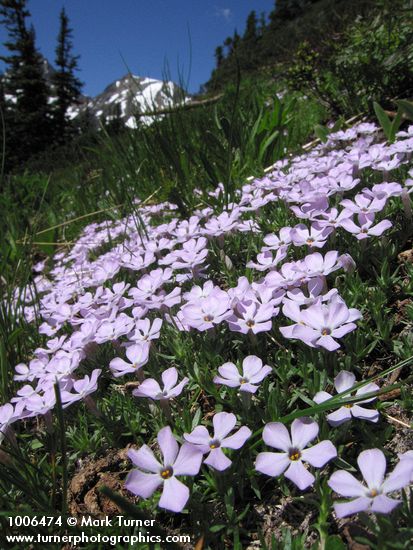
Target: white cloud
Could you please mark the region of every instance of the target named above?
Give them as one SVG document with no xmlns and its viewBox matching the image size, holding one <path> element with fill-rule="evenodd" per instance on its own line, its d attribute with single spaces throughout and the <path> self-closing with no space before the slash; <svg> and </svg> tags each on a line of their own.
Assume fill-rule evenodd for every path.
<svg viewBox="0 0 413 550">
<path fill-rule="evenodd" d="M 230 8 L 220 8 L 216 7 L 215 10 L 215 16 L 222 18 L 229 22 L 232 17 L 232 13 Z"/>
</svg>

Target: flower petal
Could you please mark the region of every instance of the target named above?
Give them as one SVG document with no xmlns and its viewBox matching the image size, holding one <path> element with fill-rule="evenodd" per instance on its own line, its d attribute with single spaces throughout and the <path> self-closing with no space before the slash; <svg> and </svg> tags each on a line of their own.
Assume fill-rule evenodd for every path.
<svg viewBox="0 0 413 550">
<path fill-rule="evenodd" d="M 281 475 L 286 469 L 290 463 L 287 453 L 263 452 L 258 454 L 255 464 L 255 469 L 259 472 L 263 473 L 267 475 L 275 477 Z"/>
<path fill-rule="evenodd" d="M 163 372 L 161 376 L 164 385 L 164 389 L 167 391 L 171 389 L 172 387 L 176 385 L 178 378 L 178 372 L 176 368 L 172 367 Z"/>
<path fill-rule="evenodd" d="M 332 442 L 328 440 L 325 440 L 313 446 L 302 451 L 302 458 L 304 461 L 309 463 L 313 466 L 319 468 L 323 467 L 328 461 L 337 456 L 337 451 L 335 447 Z"/>
<path fill-rule="evenodd" d="M 327 335 L 323 335 L 315 342 L 317 346 L 319 346 L 323 347 L 329 351 L 334 351 L 339 348 L 340 348 L 340 346 L 331 336 Z"/>
<path fill-rule="evenodd" d="M 328 482 L 329 487 L 338 494 L 344 497 L 358 497 L 366 495 L 366 487 L 359 481 L 350 473 L 344 470 L 340 470 L 333 473 Z"/>
<path fill-rule="evenodd" d="M 319 404 L 332 398 L 332 395 L 329 393 L 324 391 L 320 391 L 313 397 L 313 401 L 318 404 Z"/>
<path fill-rule="evenodd" d="M 391 474 L 387 478 L 382 485 L 383 492 L 388 493 L 393 491 L 402 489 L 408 485 L 412 479 L 413 469 L 413 461 L 405 460 L 401 460 L 396 466 Z"/>
<path fill-rule="evenodd" d="M 232 435 L 228 437 L 221 440 L 221 447 L 233 449 L 238 449 L 242 447 L 247 439 L 251 436 L 251 431 L 247 426 L 243 426 Z"/>
<path fill-rule="evenodd" d="M 365 393 L 375 392 L 379 390 L 379 386 L 373 383 L 369 383 L 356 391 L 356 396 L 362 395 Z M 360 403 L 365 403 L 373 401 L 377 398 L 373 397 L 359 402 Z"/>
<path fill-rule="evenodd" d="M 146 379 L 141 383 L 137 389 L 132 392 L 135 397 L 144 397 L 155 398 L 161 393 L 161 389 L 157 381 L 153 379 Z"/>
<path fill-rule="evenodd" d="M 174 475 L 196 475 L 199 471 L 203 458 L 203 454 L 200 449 L 195 446 L 188 443 L 184 443 L 181 447 L 178 455 L 173 465 Z"/>
<path fill-rule="evenodd" d="M 301 450 L 305 448 L 308 443 L 314 439 L 317 435 L 319 431 L 318 423 L 308 417 L 304 417 L 293 420 L 291 427 L 291 438 L 293 447 L 297 447 Z"/>
<path fill-rule="evenodd" d="M 214 468 L 219 471 L 222 471 L 226 469 L 231 466 L 232 462 L 228 457 L 226 457 L 221 448 L 215 448 L 217 449 L 212 449 L 210 453 L 203 463 Z"/>
<path fill-rule="evenodd" d="M 153 451 L 146 445 L 144 445 L 138 449 L 140 450 L 129 449 L 127 453 L 128 458 L 137 466 L 142 469 L 153 473 L 157 473 L 161 470 L 162 466 L 155 457 Z"/>
<path fill-rule="evenodd" d="M 179 450 L 179 446 L 176 440 L 173 435 L 170 427 L 166 426 L 159 431 L 157 437 L 158 443 L 163 455 L 164 461 L 165 466 L 170 466 L 174 463 L 177 456 Z"/>
<path fill-rule="evenodd" d="M 377 422 L 379 418 L 379 413 L 377 410 L 373 409 L 367 409 L 359 406 L 359 405 L 355 405 L 350 409 L 353 416 L 361 419 L 368 420 L 372 422 Z"/>
<path fill-rule="evenodd" d="M 128 475 L 125 481 L 125 488 L 134 494 L 143 498 L 149 498 L 162 483 L 163 481 L 159 474 L 141 472 L 140 470 L 134 469 Z"/>
<path fill-rule="evenodd" d="M 377 489 L 382 485 L 386 468 L 386 460 L 383 452 L 379 449 L 369 449 L 361 452 L 357 460 L 360 470 L 367 484 L 370 489 Z"/>
<path fill-rule="evenodd" d="M 374 513 L 388 514 L 403 501 L 390 498 L 383 494 L 373 498 L 371 509 Z"/>
<path fill-rule="evenodd" d="M 313 484 L 315 478 L 304 466 L 300 459 L 299 461 L 290 462 L 290 465 L 284 475 L 294 483 L 300 490 L 304 490 Z"/>
<path fill-rule="evenodd" d="M 229 387 L 236 387 L 240 386 L 240 382 L 238 378 L 238 380 L 232 380 L 224 378 L 217 376 L 216 375 L 213 379 L 213 382 L 216 384 L 220 384 L 225 385 Z"/>
<path fill-rule="evenodd" d="M 281 423 L 274 422 L 268 424 L 264 427 L 263 434 L 263 440 L 267 445 L 277 449 L 280 449 L 288 453 L 288 452 L 292 445 L 291 439 L 288 431 L 286 427 Z"/>
<path fill-rule="evenodd" d="M 341 393 L 353 387 L 355 383 L 356 379 L 355 375 L 348 371 L 343 370 L 335 377 L 334 381 L 334 385 L 338 393 Z"/>
<path fill-rule="evenodd" d="M 224 438 L 235 426 L 236 422 L 236 416 L 232 413 L 221 412 L 215 414 L 213 418 L 214 437 L 220 440 Z"/>
<path fill-rule="evenodd" d="M 162 495 L 159 501 L 159 506 L 168 510 L 175 512 L 181 512 L 185 506 L 189 498 L 189 489 L 180 481 L 173 476 L 164 481 L 164 486 L 163 490 Z"/>
<path fill-rule="evenodd" d="M 327 419 L 331 426 L 338 426 L 347 421 L 351 420 L 351 409 L 344 406 L 342 407 L 341 407 L 335 411 L 327 415 Z"/>
<path fill-rule="evenodd" d="M 189 434 L 184 432 L 184 439 L 188 442 L 192 444 L 199 445 L 208 445 L 211 438 L 207 429 L 205 426 L 198 426 Z"/>
<path fill-rule="evenodd" d="M 260 371 L 256 374 L 252 376 L 249 378 L 251 383 L 256 384 L 261 382 L 266 376 L 272 372 L 272 368 L 268 365 L 264 365 Z"/>
<path fill-rule="evenodd" d="M 189 378 L 188 377 L 184 377 L 181 382 L 175 386 L 171 391 L 170 389 L 169 395 L 172 397 L 176 397 L 180 395 L 183 389 L 189 382 Z"/>
<path fill-rule="evenodd" d="M 263 364 L 261 359 L 256 356 L 252 355 L 246 357 L 243 361 L 243 375 L 248 378 L 250 378 L 256 375 L 261 369 Z"/>
<path fill-rule="evenodd" d="M 218 368 L 218 371 L 221 376 L 222 377 L 229 380 L 236 380 L 238 381 L 240 377 L 240 374 L 235 364 L 230 362 L 227 362 Z"/>
<path fill-rule="evenodd" d="M 360 512 L 368 510 L 372 499 L 367 497 L 360 497 L 349 502 L 343 503 L 334 503 L 334 509 L 336 514 L 338 518 L 342 518 L 347 516 L 356 514 Z"/>
</svg>

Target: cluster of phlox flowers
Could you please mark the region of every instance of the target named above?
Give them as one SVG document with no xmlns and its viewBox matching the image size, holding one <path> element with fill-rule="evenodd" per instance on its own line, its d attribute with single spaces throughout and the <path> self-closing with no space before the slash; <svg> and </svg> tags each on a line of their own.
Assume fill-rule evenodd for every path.
<svg viewBox="0 0 413 550">
<path fill-rule="evenodd" d="M 183 398 L 183 393 L 191 391 L 191 377 L 171 365 L 148 377 L 150 363 L 167 331 L 175 330 L 181 332 L 237 333 L 237 338 L 254 339 L 272 335 L 289 346 L 291 342 L 332 353 L 341 348 L 346 335 L 355 330 L 363 312 L 347 303 L 334 286 L 335 277 L 353 271 L 357 266 L 346 250 L 339 251 L 340 234 L 357 242 L 380 238 L 391 230 L 392 222 L 383 216 L 389 202 L 397 196 L 410 205 L 411 177 L 403 183 L 393 181 L 392 172 L 410 161 L 413 150 L 413 127 L 397 134 L 394 144 L 377 143 L 377 128 L 368 122 L 329 135 L 326 143 L 292 159 L 278 161 L 265 177 L 253 180 L 236 191 L 233 200 L 220 212 L 210 206 L 194 211 L 187 220 L 176 215 L 177 206 L 169 202 L 154 205 L 135 200 L 136 212 L 120 219 L 92 223 L 86 226 L 72 248 L 55 254 L 52 262 L 38 262 L 34 267 L 33 283 L 14 292 L 14 310 L 29 322 L 40 321 L 38 332 L 43 342 L 24 363 L 16 364 L 14 380 L 21 384 L 14 397 L 0 407 L 0 437 L 4 440 L 17 421 L 51 413 L 56 405 L 56 385 L 64 407 L 76 406 L 83 401 L 90 403 L 102 377 L 140 381 L 134 396 L 160 402 Z M 167 429 L 157 439 L 163 455 L 162 463 L 146 450 L 130 456 L 138 469 L 126 485 L 145 498 L 163 483 L 162 505 L 171 508 L 171 494 L 178 492 L 175 508 L 183 509 L 188 495 L 177 477 L 197 474 L 202 462 L 218 470 L 229 463 L 223 449 L 236 449 L 251 428 L 243 427 L 234 434 L 228 435 L 235 425 L 233 417 L 225 417 L 225 429 L 215 420 L 212 435 L 202 426 L 187 435 L 181 448 Z M 313 422 L 296 421 L 291 426 L 291 436 L 286 427 L 274 422 L 264 427 L 264 442 L 281 452 L 272 452 L 274 464 L 267 463 L 263 452 L 257 458 L 256 469 L 268 475 L 284 475 L 299 487 L 311 485 L 314 477 L 304 464 L 320 469 L 336 455 L 329 439 L 308 447 L 319 433 Z M 254 394 L 273 369 L 256 356 L 246 356 L 239 365 L 227 360 L 211 377 L 211 381 L 235 391 Z M 264 245 L 246 260 L 246 269 L 231 287 L 222 288 L 210 276 L 210 262 L 220 259 L 228 270 L 234 268 L 225 246 L 228 238 L 237 233 L 259 235 Z M 385 511 L 385 495 L 396 487 L 391 476 L 384 480 L 381 470 L 373 480 L 366 479 L 369 494 L 358 495 L 361 485 L 349 496 L 370 499 L 366 509 Z M 288 226 L 274 228 L 271 233 L 260 235 L 259 213 L 265 206 L 278 203 L 287 206 L 292 214 Z M 366 406 L 371 397 L 349 407 L 344 405 L 326 416 L 332 427 L 354 418 L 377 422 L 378 412 Z M 334 381 L 337 393 L 351 389 L 355 381 L 353 373 L 340 373 Z M 109 364 L 86 370 L 102 345 L 112 355 Z M 362 187 L 364 171 L 376 173 L 382 182 Z M 206 197 L 217 204 L 226 192 L 222 183 Z M 313 398 L 319 404 L 331 397 L 322 391 Z M 145 473 L 146 485 L 142 490 L 138 482 Z M 126 272 L 133 285 L 121 280 Z M 399 462 L 410 463 L 408 456 Z M 340 494 L 338 483 L 333 490 Z"/>
</svg>

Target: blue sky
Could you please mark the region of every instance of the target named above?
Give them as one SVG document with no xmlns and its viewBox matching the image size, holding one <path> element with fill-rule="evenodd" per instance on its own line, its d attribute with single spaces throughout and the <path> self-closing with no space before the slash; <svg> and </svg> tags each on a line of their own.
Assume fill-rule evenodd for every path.
<svg viewBox="0 0 413 550">
<path fill-rule="evenodd" d="M 244 31 L 246 18 L 251 10 L 268 15 L 274 5 L 274 0 L 67 0 L 29 0 L 27 4 L 37 33 L 37 48 L 53 63 L 59 23 L 58 18 L 61 9 L 64 5 L 73 29 L 74 52 L 81 56 L 79 61 L 80 71 L 79 76 L 85 84 L 83 92 L 88 95 L 97 95 L 111 82 L 127 73 L 129 68 L 134 75 L 162 78 L 168 63 L 171 78 L 176 81 L 181 73 L 187 83 L 189 74 L 189 92 L 197 92 L 201 84 L 207 81 L 214 66 L 214 49 L 237 28 L 240 34 Z M 0 31 L 0 54 L 6 53 L 3 44 L 7 35 L 2 25 Z M 2 71 L 5 66 L 0 64 Z"/>
</svg>

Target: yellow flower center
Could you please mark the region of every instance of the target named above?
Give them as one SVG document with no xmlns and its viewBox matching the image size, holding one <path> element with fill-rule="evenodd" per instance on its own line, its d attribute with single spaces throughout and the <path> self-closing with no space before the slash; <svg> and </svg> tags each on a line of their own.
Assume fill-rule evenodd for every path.
<svg viewBox="0 0 413 550">
<path fill-rule="evenodd" d="M 168 466 L 161 470 L 160 474 L 163 479 L 167 479 L 173 476 L 173 470 L 171 466 Z"/>
<path fill-rule="evenodd" d="M 301 452 L 297 449 L 290 449 L 289 454 L 289 459 L 292 461 L 298 461 L 301 457 Z"/>
</svg>

